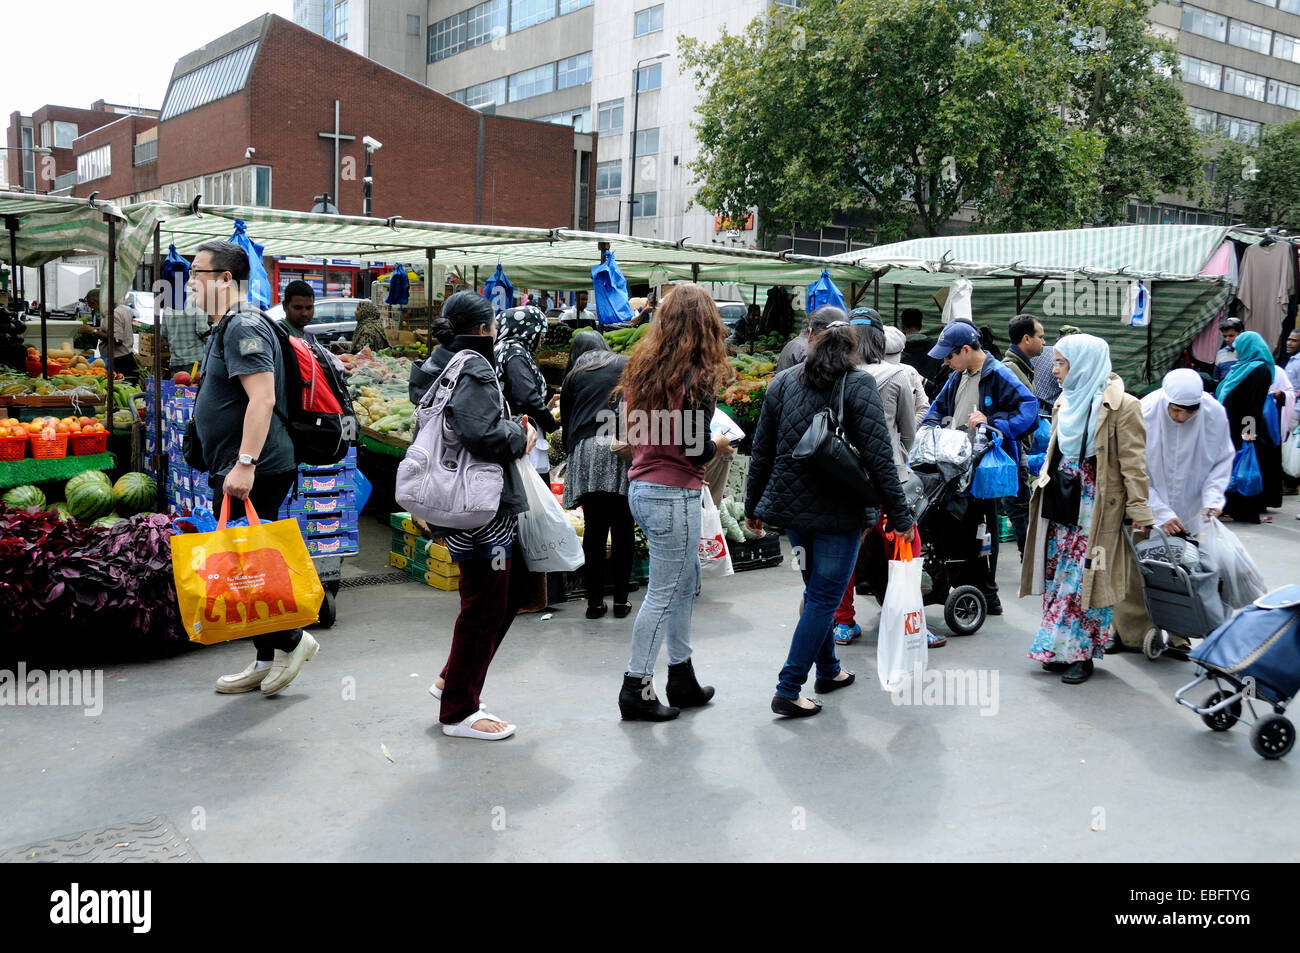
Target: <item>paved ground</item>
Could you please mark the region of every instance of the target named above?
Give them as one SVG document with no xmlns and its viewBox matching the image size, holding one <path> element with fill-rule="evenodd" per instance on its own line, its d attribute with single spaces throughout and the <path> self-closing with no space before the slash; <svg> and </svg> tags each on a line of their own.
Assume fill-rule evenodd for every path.
<svg viewBox="0 0 1300 953">
<path fill-rule="evenodd" d="M 620 723 L 615 701 L 626 659 L 631 620 L 583 620 L 581 603 L 568 603 L 548 621 L 523 616 L 511 631 L 485 687 L 490 708 L 520 724 L 518 736 L 497 745 L 444 738 L 427 688 L 445 658 L 457 596 L 410 584 L 344 590 L 335 629 L 320 635 L 322 650 L 290 688 L 277 697 L 216 695 L 211 681 L 246 664 L 250 649 L 239 644 L 204 649 L 169 661 L 109 668 L 103 713 L 93 718 L 70 708 L 9 708 L 0 719 L 0 848 L 155 815 L 172 819 L 206 861 L 553 860 L 1282 860 L 1300 855 L 1300 830 L 1290 821 L 1300 788 L 1300 754 L 1269 763 L 1252 753 L 1244 727 L 1214 735 L 1171 697 L 1192 675 L 1191 664 L 1127 654 L 1108 657 L 1085 686 L 1065 686 L 1024 657 L 1039 617 L 1039 600 L 1005 598 L 1007 614 L 931 655 L 932 668 L 981 670 L 998 678 L 995 715 L 973 707 L 896 706 L 876 684 L 873 635 L 842 652 L 860 683 L 829 697 L 819 718 L 791 723 L 771 716 L 768 705 L 800 601 L 799 577 L 786 565 L 708 583 L 695 609 L 696 669 L 719 690 L 715 704 L 662 725 Z M 1300 528 L 1292 498 L 1274 526 L 1240 527 L 1272 586 L 1296 581 Z M 366 520 L 363 556 L 348 572 L 381 571 L 389 530 Z M 1012 597 L 1018 567 L 1012 550 L 999 575 Z M 873 601 L 859 597 L 860 619 L 868 630 L 877 618 Z M 1191 818 L 1225 817 L 1216 837 Z"/>
</svg>

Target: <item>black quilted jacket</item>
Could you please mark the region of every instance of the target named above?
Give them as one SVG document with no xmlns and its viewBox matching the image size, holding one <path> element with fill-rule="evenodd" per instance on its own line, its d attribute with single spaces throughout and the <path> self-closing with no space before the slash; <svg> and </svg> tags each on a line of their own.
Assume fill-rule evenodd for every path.
<svg viewBox="0 0 1300 953">
<path fill-rule="evenodd" d="M 832 393 L 815 391 L 801 381 L 802 366 L 796 366 L 776 375 L 768 387 L 754 438 L 752 455 L 748 471 L 745 513 L 776 526 L 808 532 L 845 532 L 874 525 L 879 519 L 879 513 L 850 498 L 837 481 L 792 458 L 791 453 L 810 426 L 814 416 L 829 405 Z M 891 440 L 877 388 L 871 374 L 851 370 L 844 385 L 844 426 L 850 442 L 859 453 L 879 495 L 892 528 L 902 532 L 914 523 L 894 465 Z"/>
</svg>

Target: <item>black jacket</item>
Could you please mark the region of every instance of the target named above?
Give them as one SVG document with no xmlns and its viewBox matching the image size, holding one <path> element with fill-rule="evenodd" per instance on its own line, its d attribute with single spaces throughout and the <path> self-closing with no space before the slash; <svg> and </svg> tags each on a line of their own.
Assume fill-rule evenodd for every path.
<svg viewBox="0 0 1300 953">
<path fill-rule="evenodd" d="M 818 412 L 830 405 L 831 393 L 813 390 L 801 380 L 803 368 L 798 366 L 777 374 L 768 388 L 753 441 L 753 449 L 748 471 L 745 511 L 747 517 L 756 517 L 777 526 L 807 532 L 842 532 L 858 530 L 878 522 L 879 513 L 848 497 L 837 482 L 813 468 L 793 459 L 791 454 Z M 891 528 L 903 532 L 915 522 L 906 502 L 894 462 L 892 443 L 879 394 L 871 374 L 857 370 L 848 372 L 844 394 L 844 428 L 851 444 L 858 452 L 888 514 Z"/>
<path fill-rule="evenodd" d="M 506 361 L 505 366 L 498 371 L 507 401 L 521 414 L 526 414 L 537 429 L 543 434 L 549 434 L 560 426 L 547 408 L 548 397 L 546 385 L 539 382 L 535 372 L 536 365 L 531 356 L 525 358 L 522 354 L 514 353 Z"/>
<path fill-rule="evenodd" d="M 500 389 L 495 370 L 491 337 L 480 335 L 458 335 L 450 346 L 439 346 L 420 367 L 413 367 L 411 391 L 415 391 L 414 375 L 417 370 L 423 371 L 428 380 L 420 394 L 434 384 L 455 354 L 463 349 L 472 349 L 485 357 L 487 363 L 471 358 L 462 371 L 446 410 L 447 419 L 456 434 L 475 457 L 503 465 L 504 479 L 501 507 L 498 512 L 521 513 L 528 509 L 526 493 L 513 461 L 526 454 L 527 434 L 521 423 L 510 417 L 510 405 L 506 402 L 504 415 L 501 410 Z"/>
<path fill-rule="evenodd" d="M 935 346 L 935 340 L 918 333 L 907 336 L 901 359 L 902 363 L 912 366 L 920 373 L 925 382 L 926 395 L 933 400 L 944 384 L 950 370 L 939 360 L 930 357 L 928 351 Z"/>
<path fill-rule="evenodd" d="M 597 435 L 603 423 L 612 422 L 618 404 L 611 394 L 618 384 L 627 360 L 623 358 L 606 366 L 569 375 L 565 378 L 561 391 L 560 415 L 563 423 L 563 442 L 566 455 L 571 455 L 581 440 Z M 602 417 L 602 411 L 607 411 L 610 416 Z"/>
</svg>

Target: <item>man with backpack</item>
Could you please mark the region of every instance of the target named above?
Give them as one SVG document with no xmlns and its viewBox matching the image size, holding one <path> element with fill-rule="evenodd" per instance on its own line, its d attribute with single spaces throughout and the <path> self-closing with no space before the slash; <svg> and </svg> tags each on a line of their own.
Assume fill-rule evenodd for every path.
<svg viewBox="0 0 1300 953">
<path fill-rule="evenodd" d="M 200 246 L 190 272 L 189 286 L 214 322 L 206 343 L 201 382 L 194 409 L 194 433 L 217 506 L 225 493 L 238 500 L 249 500 L 261 520 L 275 520 L 282 503 L 296 484 L 297 461 L 290 423 L 281 337 L 270 318 L 246 302 L 250 271 L 247 253 L 237 245 L 214 240 Z M 303 664 L 315 654 L 319 645 L 311 635 L 296 629 L 255 636 L 256 660 L 240 673 L 222 676 L 215 685 L 219 693 L 245 693 L 260 687 L 264 695 L 276 694 L 296 678 Z"/>
</svg>

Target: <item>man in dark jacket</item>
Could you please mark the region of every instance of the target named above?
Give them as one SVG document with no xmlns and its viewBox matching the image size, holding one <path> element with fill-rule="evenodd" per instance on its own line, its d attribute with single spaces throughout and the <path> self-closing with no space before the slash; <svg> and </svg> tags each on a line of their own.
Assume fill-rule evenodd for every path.
<svg viewBox="0 0 1300 953">
<path fill-rule="evenodd" d="M 1021 314 L 1009 321 L 1009 338 L 1011 342 L 1004 363 L 1032 393 L 1034 389 L 1035 370 L 1031 361 L 1043 352 L 1045 345 L 1043 324 L 1031 314 Z M 1035 428 L 1031 428 L 1021 439 L 1022 452 L 1020 456 L 1019 479 L 1019 489 L 1016 497 L 1008 498 L 1006 506 L 1007 514 L 1015 533 L 1018 549 L 1023 556 L 1028 523 L 1028 504 L 1030 499 L 1029 478 L 1026 457 L 1032 444 Z"/>
<path fill-rule="evenodd" d="M 942 361 L 931 358 L 928 353 L 937 343 L 922 332 L 923 314 L 918 308 L 904 308 L 900 314 L 900 326 L 906 337 L 901 362 L 915 368 L 921 375 L 926 384 L 926 395 L 932 400 L 942 387 L 949 373 Z"/>
<path fill-rule="evenodd" d="M 1023 456 L 1017 440 L 1036 425 L 1038 403 L 1032 392 L 1022 384 L 1006 366 L 981 349 L 979 333 L 973 325 L 958 321 L 947 326 L 928 356 L 943 361 L 953 372 L 922 421 L 921 427 L 944 427 L 968 431 L 973 439 L 976 427 L 984 424 L 1002 434 L 1006 450 Z M 995 579 L 998 551 L 997 500 L 969 500 L 960 518 L 948 513 L 939 516 L 948 519 L 952 533 L 944 532 L 942 538 L 953 540 L 951 556 L 967 561 L 956 583 L 975 585 L 985 594 L 988 611 L 992 616 L 1003 613 Z M 988 562 L 980 558 L 983 534 L 977 528 L 982 525 L 992 539 Z"/>
</svg>

